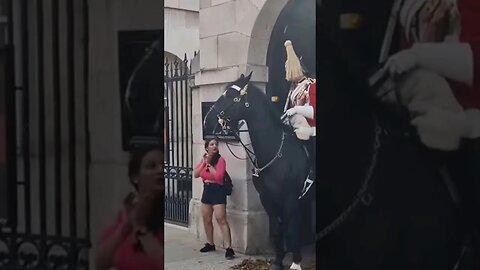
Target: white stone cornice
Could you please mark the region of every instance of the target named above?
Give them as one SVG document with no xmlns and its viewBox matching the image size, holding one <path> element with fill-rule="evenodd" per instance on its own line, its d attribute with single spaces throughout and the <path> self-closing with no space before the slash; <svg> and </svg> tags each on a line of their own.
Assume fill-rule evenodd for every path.
<svg viewBox="0 0 480 270">
<path fill-rule="evenodd" d="M 243 65 L 232 66 L 228 67 L 221 68 L 207 69 L 203 69 L 195 74 L 195 85 L 200 87 L 206 85 L 220 84 L 229 83 L 238 79 L 242 73 L 247 74 L 253 71 L 251 82 L 266 83 L 268 82 L 268 68 L 267 66 L 243 64 Z"/>
<path fill-rule="evenodd" d="M 190 11 L 199 12 L 200 4 L 199 0 L 164 0 L 164 6 L 165 8 L 169 8 L 187 11 Z"/>
</svg>

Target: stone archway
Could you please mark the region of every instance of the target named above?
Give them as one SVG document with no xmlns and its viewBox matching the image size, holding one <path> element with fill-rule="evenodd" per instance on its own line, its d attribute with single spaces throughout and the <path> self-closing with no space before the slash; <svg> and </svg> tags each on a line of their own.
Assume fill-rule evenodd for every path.
<svg viewBox="0 0 480 270">
<path fill-rule="evenodd" d="M 164 51 L 164 59 L 166 59 L 170 62 L 171 60 L 172 62 L 176 59 L 178 59 L 180 61 L 181 59 L 176 55 L 170 52 L 166 51 Z"/>
<path fill-rule="evenodd" d="M 168 51 L 164 51 L 164 63 L 166 62 L 170 63 L 174 63 L 175 61 L 182 62 L 183 62 L 183 59 L 179 56 L 175 55 L 175 54 Z"/>
<path fill-rule="evenodd" d="M 266 83 L 266 94 L 269 96 L 277 96 L 279 97 L 275 104 L 279 110 L 283 110 L 284 105 L 289 86 L 287 81 L 284 78 L 285 74 L 285 70 L 284 66 L 286 58 L 284 43 L 287 39 L 292 40 L 296 51 L 310 76 L 315 78 L 316 66 L 316 40 L 315 31 L 316 27 L 315 14 L 316 0 L 267 0 L 262 3 L 261 8 L 253 26 L 248 51 L 248 64 L 254 66 L 260 66 L 265 68 L 267 76 L 263 79 L 258 81 Z M 310 244 L 311 240 L 315 238 L 315 219 L 311 219 L 315 214 L 315 201 L 303 204 L 304 217 L 302 241 L 306 244 Z"/>
<path fill-rule="evenodd" d="M 261 0 L 256 5 L 258 14 L 255 14 L 256 17 L 252 25 L 245 24 L 246 29 L 251 27 L 247 58 L 247 66 L 252 70 L 257 71 L 257 76 L 254 75 L 254 81 L 267 84 L 266 91 L 269 96 L 279 96 L 278 105 L 280 110 L 283 104 L 288 86 L 284 79 L 284 64 L 286 56 L 283 44 L 286 39 L 292 40 L 300 56 L 303 56 L 302 60 L 310 73 L 315 74 L 315 14 L 316 0 Z M 286 25 L 288 27 L 286 33 L 283 33 Z"/>
<path fill-rule="evenodd" d="M 259 10 L 253 25 L 251 32 L 251 39 L 248 51 L 248 63 L 255 65 L 266 65 L 267 51 L 270 40 L 270 38 L 276 22 L 280 14 L 289 0 L 261 0 L 257 6 Z"/>
<path fill-rule="evenodd" d="M 284 43 L 287 39 L 292 41 L 296 52 L 306 69 L 309 76 L 315 78 L 316 66 L 316 38 L 315 31 L 316 27 L 315 0 L 290 0 L 283 9 L 278 18 L 272 31 L 268 48 L 266 63 L 268 67 L 268 75 L 269 79 L 266 91 L 267 95 L 279 97 L 276 100 L 276 106 L 279 110 L 283 110 L 289 86 L 288 82 L 285 79 L 285 67 L 286 56 Z"/>
</svg>

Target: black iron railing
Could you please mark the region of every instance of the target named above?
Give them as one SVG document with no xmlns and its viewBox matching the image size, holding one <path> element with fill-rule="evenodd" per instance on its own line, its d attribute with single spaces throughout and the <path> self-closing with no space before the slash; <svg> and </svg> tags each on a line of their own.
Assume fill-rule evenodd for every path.
<svg viewBox="0 0 480 270">
<path fill-rule="evenodd" d="M 171 61 L 166 60 L 165 64 L 164 73 L 165 83 L 164 101 L 165 133 L 166 143 L 165 147 L 166 153 L 165 178 L 165 220 L 182 225 L 188 225 L 189 209 L 189 203 L 192 196 L 192 125 L 191 121 L 192 117 L 192 99 L 190 81 L 192 75 L 190 72 L 189 64 L 186 54 L 183 61 L 178 59 Z"/>
<path fill-rule="evenodd" d="M 6 224 L 0 225 L 0 269 L 89 269 L 90 232 L 89 207 L 89 173 L 88 90 L 88 20 L 87 0 L 46 1 L 6 0 L 8 11 L 8 49 L 6 76 L 7 80 L 6 95 L 7 170 L 8 198 L 7 202 L 9 211 Z"/>
</svg>

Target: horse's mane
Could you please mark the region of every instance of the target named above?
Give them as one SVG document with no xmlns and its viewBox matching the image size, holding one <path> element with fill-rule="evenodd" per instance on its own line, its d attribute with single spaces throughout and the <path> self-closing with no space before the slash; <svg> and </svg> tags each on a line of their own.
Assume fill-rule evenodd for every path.
<svg viewBox="0 0 480 270">
<path fill-rule="evenodd" d="M 250 83 L 248 86 L 248 95 L 252 95 L 252 98 L 257 101 L 257 100 L 266 108 L 269 115 L 272 119 L 273 123 L 278 126 L 283 127 L 283 124 L 280 118 L 281 114 L 275 108 L 268 99 L 266 95 L 257 87 L 253 84 Z M 251 100 L 248 101 L 251 102 Z"/>
</svg>

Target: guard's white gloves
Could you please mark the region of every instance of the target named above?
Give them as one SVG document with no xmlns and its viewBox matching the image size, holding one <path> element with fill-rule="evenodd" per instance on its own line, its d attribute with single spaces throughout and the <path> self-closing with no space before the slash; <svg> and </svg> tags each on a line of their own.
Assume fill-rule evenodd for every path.
<svg viewBox="0 0 480 270">
<path fill-rule="evenodd" d="M 469 43 L 443 42 L 438 43 L 416 43 L 410 48 L 399 52 L 391 56 L 386 62 L 385 67 L 392 75 L 403 74 L 415 68 L 421 68 L 434 71 L 440 75 L 452 80 L 472 86 L 473 82 L 473 54 Z"/>
</svg>

